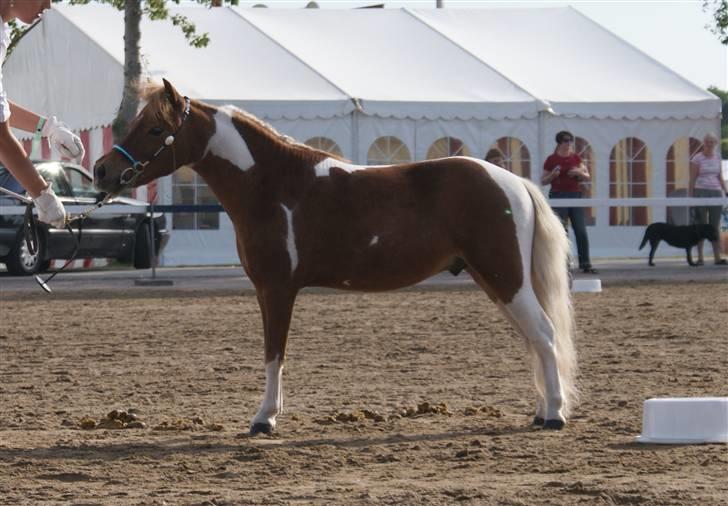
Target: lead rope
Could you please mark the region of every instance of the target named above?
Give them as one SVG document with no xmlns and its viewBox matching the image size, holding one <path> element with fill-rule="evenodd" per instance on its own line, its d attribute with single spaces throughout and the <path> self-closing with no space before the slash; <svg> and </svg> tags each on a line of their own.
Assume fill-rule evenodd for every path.
<svg viewBox="0 0 728 506">
<path fill-rule="evenodd" d="M 110 201 L 116 195 L 108 194 L 104 199 L 75 216 L 66 218 L 64 227 L 71 235 L 74 239 L 75 243 L 73 253 L 60 268 L 56 270 L 44 280 L 40 275 L 35 275 L 34 278 L 44 291 L 51 293 L 52 291 L 48 283 L 58 274 L 69 266 L 76 258 L 80 250 L 80 246 L 82 238 L 83 222 L 89 215 Z M 38 253 L 38 241 L 37 222 L 35 217 L 32 212 L 34 205 L 32 202 L 27 205 L 23 228 L 25 236 L 26 244 L 31 255 Z M 70 225 L 75 221 L 79 221 L 77 236 Z"/>
</svg>

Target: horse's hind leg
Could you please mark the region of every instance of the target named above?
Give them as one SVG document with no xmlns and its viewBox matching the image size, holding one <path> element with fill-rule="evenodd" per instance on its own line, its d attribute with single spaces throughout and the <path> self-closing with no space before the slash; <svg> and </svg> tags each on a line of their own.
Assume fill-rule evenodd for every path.
<svg viewBox="0 0 728 506">
<path fill-rule="evenodd" d="M 537 392 L 536 406 L 533 424 L 541 426 L 544 425 L 546 416 L 546 402 L 544 396 L 544 388 L 543 371 L 541 366 L 541 362 L 530 341 L 527 338 L 525 341 L 528 352 L 531 357 L 534 376 L 534 381 Z M 499 302 L 498 306 L 503 313 L 519 334 L 525 336 L 524 332 L 515 318 L 512 313 L 506 306 Z"/>
<path fill-rule="evenodd" d="M 262 433 L 271 433 L 276 426 L 276 416 L 281 412 L 283 400 L 282 389 L 282 373 L 289 326 L 296 294 L 292 290 L 263 289 L 257 288 L 258 301 L 262 312 L 265 340 L 265 367 L 266 381 L 264 398 L 257 413 L 253 419 L 250 431 L 251 435 Z"/>
<path fill-rule="evenodd" d="M 503 298 L 499 296 L 498 291 L 485 282 L 479 274 L 471 269 L 471 274 L 476 281 L 497 304 L 515 328 L 526 340 L 526 344 L 534 359 L 534 376 L 538 395 L 534 423 L 539 424 L 543 423 L 545 428 L 554 429 L 561 429 L 566 422 L 562 413 L 563 395 L 556 358 L 554 328 L 541 306 L 530 284 L 526 282 L 508 303 L 503 302 Z"/>
<path fill-rule="evenodd" d="M 505 313 L 509 315 L 517 329 L 526 339 L 530 350 L 534 355 L 534 372 L 537 389 L 539 393 L 534 423 L 539 423 L 543 420 L 544 428 L 559 429 L 563 427 L 565 419 L 562 413 L 563 395 L 556 357 L 555 339 L 553 325 L 545 313 L 531 287 L 527 285 L 522 287 L 511 302 L 499 304 Z"/>
</svg>

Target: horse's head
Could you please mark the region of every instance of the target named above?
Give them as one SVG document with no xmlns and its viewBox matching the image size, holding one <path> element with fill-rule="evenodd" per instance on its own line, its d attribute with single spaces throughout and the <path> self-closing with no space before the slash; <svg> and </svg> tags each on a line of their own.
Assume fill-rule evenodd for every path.
<svg viewBox="0 0 728 506">
<path fill-rule="evenodd" d="M 191 150 L 187 137 L 191 128 L 189 119 L 191 107 L 189 98 L 181 96 L 168 81 L 163 80 L 164 86 L 145 91 L 147 103 L 135 119 L 130 124 L 128 133 L 122 142 L 117 144 L 97 161 L 94 168 L 95 184 L 99 190 L 111 193 L 117 193 L 125 187 L 137 187 L 171 173 L 179 167 L 190 162 Z"/>
</svg>

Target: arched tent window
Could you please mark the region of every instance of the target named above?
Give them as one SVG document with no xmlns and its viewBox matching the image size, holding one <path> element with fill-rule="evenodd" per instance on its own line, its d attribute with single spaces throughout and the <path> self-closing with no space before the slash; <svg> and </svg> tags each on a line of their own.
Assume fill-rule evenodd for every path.
<svg viewBox="0 0 728 506">
<path fill-rule="evenodd" d="M 319 136 L 308 139 L 305 144 L 313 148 L 321 150 L 332 154 L 343 158 L 343 153 L 341 149 L 337 143 L 333 140 L 327 137 Z"/>
<path fill-rule="evenodd" d="M 528 179 L 531 174 L 531 163 L 529 150 L 520 139 L 513 137 L 502 137 L 490 146 L 489 150 L 496 149 L 500 151 L 503 155 L 503 163 L 502 167 L 515 174 Z"/>
<path fill-rule="evenodd" d="M 651 176 L 651 166 L 649 149 L 643 141 L 637 138 L 630 137 L 621 140 L 614 146 L 610 154 L 610 198 L 641 198 L 648 197 L 650 193 L 649 183 Z M 643 226 L 649 224 L 649 207 L 642 206 L 640 207 L 610 207 L 610 225 L 625 226 Z"/>
<path fill-rule="evenodd" d="M 396 137 L 392 136 L 384 136 L 375 140 L 368 150 L 367 161 L 368 165 L 385 165 L 410 162 L 411 158 L 410 151 L 404 143 Z"/>
<path fill-rule="evenodd" d="M 452 156 L 470 156 L 470 150 L 464 142 L 459 139 L 452 137 L 444 137 L 435 141 L 428 149 L 426 157 L 428 159 L 434 159 Z"/>
<path fill-rule="evenodd" d="M 684 197 L 688 196 L 689 175 L 689 163 L 693 156 L 699 152 L 702 148 L 702 142 L 698 139 L 690 137 L 685 137 L 677 139 L 668 150 L 666 158 L 666 197 Z M 668 223 L 679 225 L 689 225 L 689 207 L 668 207 L 666 211 L 666 218 Z"/>
<path fill-rule="evenodd" d="M 183 166 L 173 173 L 172 182 L 173 204 L 178 205 L 189 205 L 218 204 L 219 202 L 202 178 L 188 166 Z M 204 230 L 219 229 L 219 213 L 174 213 L 173 218 L 173 229 Z"/>
<path fill-rule="evenodd" d="M 588 140 L 584 138 L 576 136 L 574 145 L 575 153 L 579 155 L 589 172 L 591 177 L 591 181 L 582 184 L 583 198 L 592 198 L 596 195 L 595 186 L 596 179 L 595 168 L 595 159 L 592 147 Z M 595 225 L 595 213 L 594 208 L 585 208 L 587 225 L 591 226 Z"/>
</svg>

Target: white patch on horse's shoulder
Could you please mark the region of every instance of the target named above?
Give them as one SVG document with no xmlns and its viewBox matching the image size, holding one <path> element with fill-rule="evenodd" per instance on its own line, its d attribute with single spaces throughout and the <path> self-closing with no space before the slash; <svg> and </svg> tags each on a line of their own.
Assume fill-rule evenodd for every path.
<svg viewBox="0 0 728 506">
<path fill-rule="evenodd" d="M 287 224 L 286 243 L 291 265 L 291 274 L 295 273 L 298 263 L 298 255 L 295 240 L 295 235 L 293 227 L 293 211 L 282 203 L 280 204 L 284 211 L 286 218 Z"/>
<path fill-rule="evenodd" d="M 352 164 L 329 157 L 323 160 L 314 166 L 315 173 L 317 177 L 326 177 L 330 176 L 330 169 L 334 167 L 340 168 L 346 172 L 351 173 L 356 171 L 365 170 L 370 167 Z"/>
<path fill-rule="evenodd" d="M 373 236 L 369 244 L 369 246 L 371 246 L 376 245 L 379 241 L 379 240 L 378 236 Z"/>
<path fill-rule="evenodd" d="M 217 109 L 213 117 L 216 126 L 215 132 L 208 142 L 203 157 L 209 153 L 229 161 L 242 171 L 246 171 L 254 165 L 254 161 L 252 156 L 245 141 L 233 124 L 232 120 L 233 114 L 239 110 L 233 106 L 225 106 Z"/>
<path fill-rule="evenodd" d="M 344 280 L 342 283 L 343 285 L 349 287 L 351 283 L 350 280 Z"/>
</svg>

